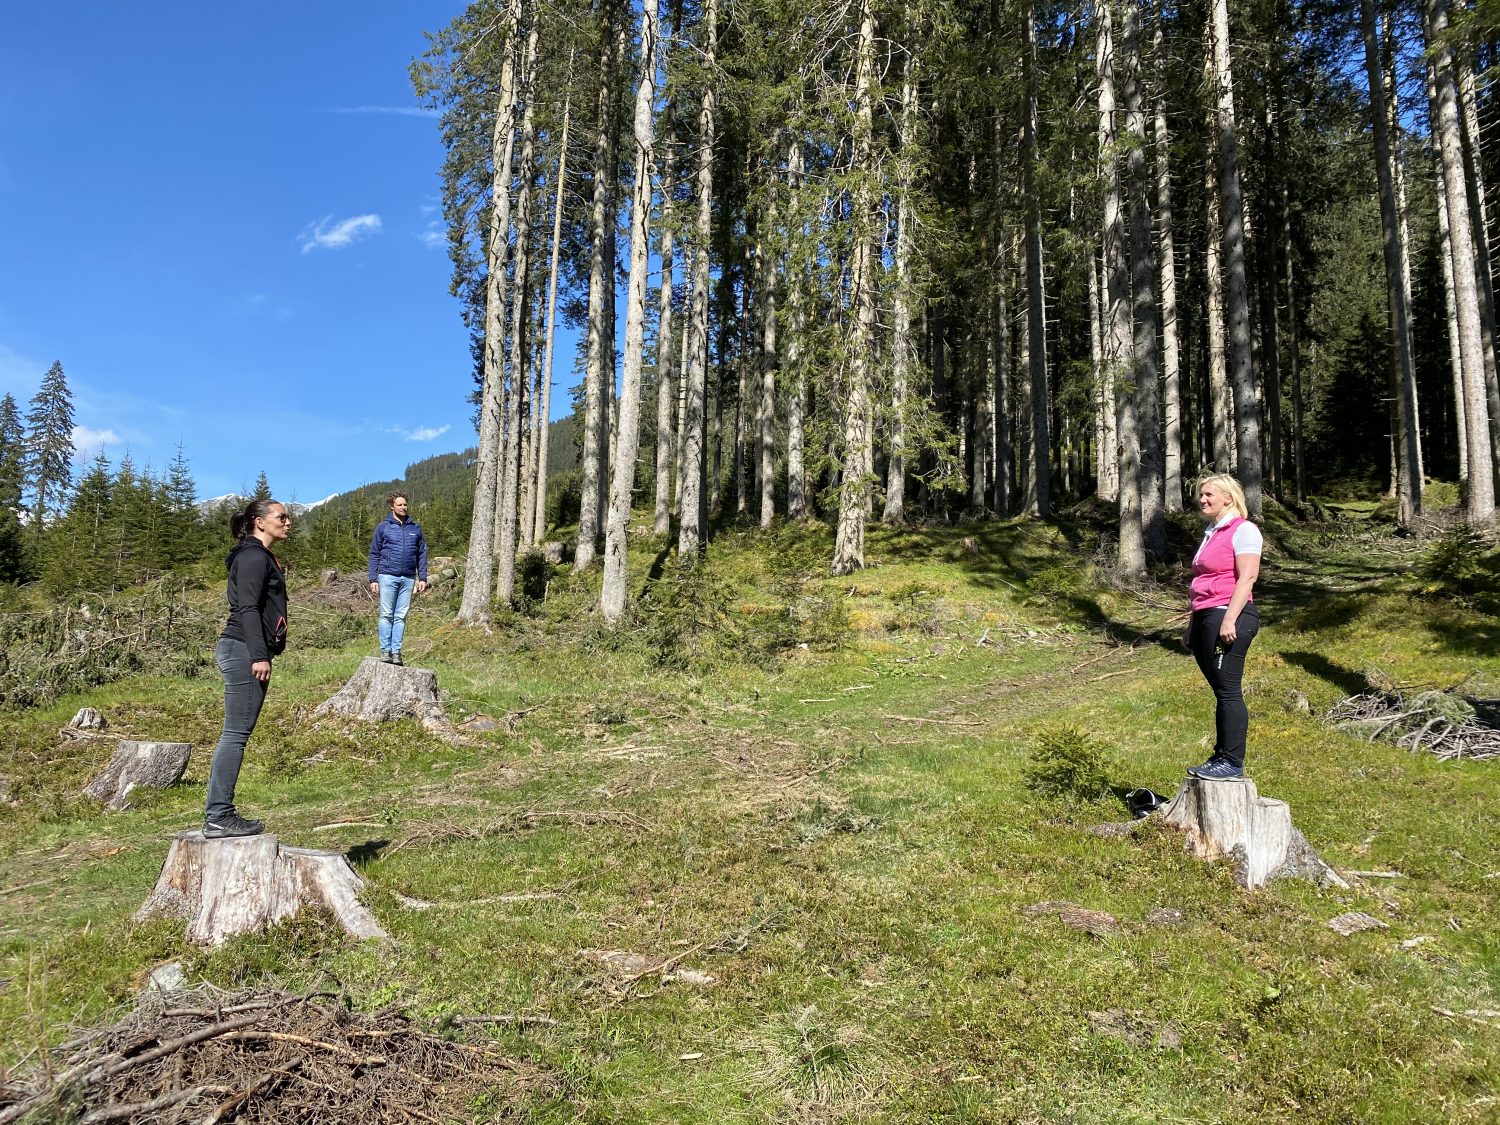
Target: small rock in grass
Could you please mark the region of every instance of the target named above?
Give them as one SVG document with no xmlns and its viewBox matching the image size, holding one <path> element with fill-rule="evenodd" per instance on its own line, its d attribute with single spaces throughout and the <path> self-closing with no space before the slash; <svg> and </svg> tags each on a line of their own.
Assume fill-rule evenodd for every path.
<svg viewBox="0 0 1500 1125">
<path fill-rule="evenodd" d="M 148 974 L 145 991 L 169 992 L 181 989 L 187 981 L 182 962 L 175 960 L 157 966 Z"/>
<path fill-rule="evenodd" d="M 1157 907 L 1148 912 L 1145 919 L 1148 924 L 1162 926 L 1179 925 L 1185 921 L 1183 912 L 1177 909 L 1168 907 Z"/>
<path fill-rule="evenodd" d="M 503 724 L 487 715 L 476 715 L 459 726 L 461 730 L 468 732 L 491 732 L 503 729 Z"/>
<path fill-rule="evenodd" d="M 1117 935 L 1120 931 L 1118 921 L 1111 915 L 1106 912 L 1078 907 L 1061 910 L 1057 913 L 1060 920 L 1073 929 L 1088 933 L 1096 937 L 1105 937 Z"/>
<path fill-rule="evenodd" d="M 1389 926 L 1383 921 L 1363 912 L 1351 911 L 1336 916 L 1328 922 L 1328 927 L 1343 936 L 1350 936 L 1356 933 L 1372 930 L 1388 930 Z"/>
<path fill-rule="evenodd" d="M 1180 1048 L 1182 1042 L 1180 1029 L 1173 1022 L 1157 1023 L 1139 1014 L 1116 1008 L 1102 1011 L 1090 1011 L 1086 1013 L 1092 1029 L 1095 1033 L 1119 1040 L 1136 1047 L 1158 1046 L 1173 1049 Z"/>
</svg>

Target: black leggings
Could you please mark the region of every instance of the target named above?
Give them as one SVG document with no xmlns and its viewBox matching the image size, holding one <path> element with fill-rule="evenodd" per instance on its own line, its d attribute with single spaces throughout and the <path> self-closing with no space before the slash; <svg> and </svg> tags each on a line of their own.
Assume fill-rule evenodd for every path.
<svg viewBox="0 0 1500 1125">
<path fill-rule="evenodd" d="M 1243 767 L 1249 715 L 1241 691 L 1246 654 L 1260 627 L 1258 612 L 1253 603 L 1246 603 L 1237 620 L 1235 641 L 1226 649 L 1219 640 L 1219 630 L 1227 607 L 1193 611 L 1190 628 L 1190 648 L 1203 675 L 1216 696 L 1216 731 L 1215 754 L 1238 767 Z"/>
</svg>

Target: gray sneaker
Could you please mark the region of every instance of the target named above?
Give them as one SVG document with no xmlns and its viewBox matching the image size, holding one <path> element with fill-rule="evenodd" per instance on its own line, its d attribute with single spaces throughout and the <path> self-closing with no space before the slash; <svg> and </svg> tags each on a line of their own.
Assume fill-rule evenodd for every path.
<svg viewBox="0 0 1500 1125">
<path fill-rule="evenodd" d="M 1225 781 L 1242 780 L 1245 776 L 1242 768 L 1233 764 L 1225 758 L 1212 759 L 1203 765 L 1189 768 L 1187 772 L 1191 776 L 1202 780 L 1217 781 Z"/>
<path fill-rule="evenodd" d="M 403 666 L 403 662 L 401 654 L 399 651 L 393 651 L 390 655 L 389 662 L 397 666 Z"/>
<path fill-rule="evenodd" d="M 225 815 L 206 820 L 203 832 L 205 838 L 210 839 L 253 836 L 261 834 L 265 828 L 262 821 L 244 818 L 236 812 L 232 811 Z"/>
</svg>

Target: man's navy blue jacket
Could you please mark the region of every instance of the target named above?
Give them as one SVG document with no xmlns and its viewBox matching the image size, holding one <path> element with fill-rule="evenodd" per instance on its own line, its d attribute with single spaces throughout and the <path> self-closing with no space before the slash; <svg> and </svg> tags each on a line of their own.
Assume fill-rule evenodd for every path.
<svg viewBox="0 0 1500 1125">
<path fill-rule="evenodd" d="M 427 580 L 427 547 L 421 525 L 409 518 L 402 522 L 392 512 L 376 526 L 369 549 L 368 580 L 374 582 L 379 574 L 383 574 Z"/>
</svg>

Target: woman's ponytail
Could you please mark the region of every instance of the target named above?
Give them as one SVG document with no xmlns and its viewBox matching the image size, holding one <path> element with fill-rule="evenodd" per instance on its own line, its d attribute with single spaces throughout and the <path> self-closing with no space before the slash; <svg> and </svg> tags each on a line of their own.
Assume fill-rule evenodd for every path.
<svg viewBox="0 0 1500 1125">
<path fill-rule="evenodd" d="M 253 532 L 256 519 L 266 516 L 272 507 L 279 506 L 279 502 L 273 499 L 250 500 L 244 508 L 232 515 L 230 525 L 232 537 L 237 541 L 243 540 Z"/>
</svg>

